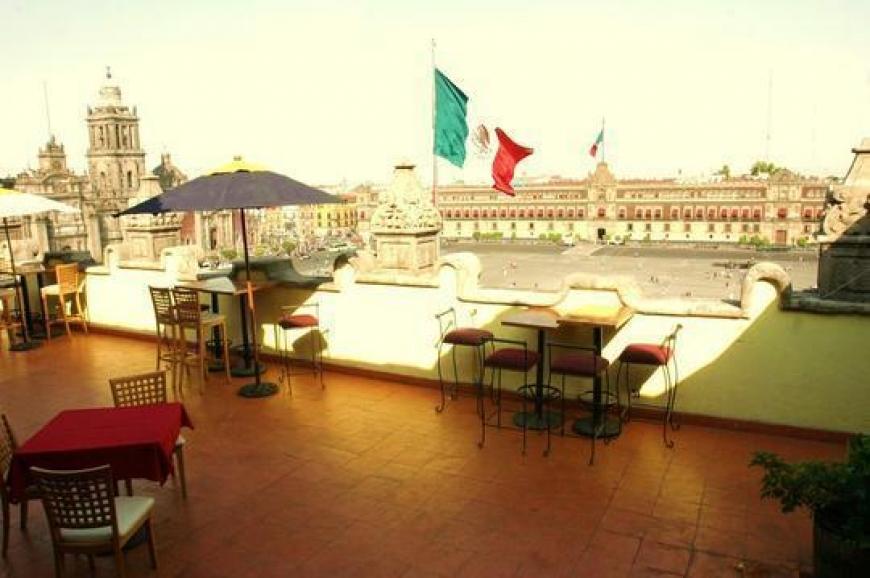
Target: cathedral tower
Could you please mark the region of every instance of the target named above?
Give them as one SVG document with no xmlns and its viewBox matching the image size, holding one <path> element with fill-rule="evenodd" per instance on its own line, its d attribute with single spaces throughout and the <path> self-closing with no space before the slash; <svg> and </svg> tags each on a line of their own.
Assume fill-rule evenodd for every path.
<svg viewBox="0 0 870 578">
<path fill-rule="evenodd" d="M 139 179 L 145 175 L 145 152 L 140 148 L 139 127 L 139 120 L 135 106 L 131 111 L 122 101 L 120 88 L 112 84 L 111 72 L 107 68 L 106 83 L 99 91 L 99 100 L 93 108 L 88 107 L 87 121 L 90 145 L 87 152 L 89 174 L 94 194 L 108 208 L 115 205 L 126 207 L 126 200 L 134 196 L 139 187 Z"/>
</svg>

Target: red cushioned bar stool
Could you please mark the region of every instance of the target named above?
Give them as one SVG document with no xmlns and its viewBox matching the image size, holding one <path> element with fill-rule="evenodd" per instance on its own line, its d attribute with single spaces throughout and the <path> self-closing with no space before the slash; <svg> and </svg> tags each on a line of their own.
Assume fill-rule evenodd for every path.
<svg viewBox="0 0 870 578">
<path fill-rule="evenodd" d="M 618 397 L 611 392 L 608 370 L 610 362 L 605 358 L 596 354 L 595 348 L 554 342 L 548 342 L 549 369 L 548 374 L 548 385 L 552 385 L 553 374 L 561 376 L 560 392 L 561 402 L 561 436 L 565 435 L 566 397 L 565 393 L 566 377 L 575 377 L 589 379 L 604 378 L 606 385 L 600 396 L 598 411 L 604 413 L 601 420 L 602 428 L 606 428 L 609 424 L 606 414 L 616 403 L 618 407 Z M 607 441 L 611 437 L 607 431 L 600 431 L 597 427 L 591 436 L 592 444 L 590 464 L 594 463 L 596 437 L 602 437 Z M 594 404 L 593 391 L 588 391 L 580 396 L 580 402 L 584 405 Z M 618 424 L 618 420 L 612 420 Z"/>
<path fill-rule="evenodd" d="M 662 368 L 667 397 L 663 425 L 663 439 L 666 446 L 672 449 L 674 442 L 668 438 L 668 429 L 676 430 L 680 427 L 674 420 L 674 411 L 679 380 L 678 369 L 675 355 L 676 351 L 677 334 L 682 328 L 682 324 L 677 324 L 672 332 L 665 337 L 661 343 L 635 343 L 626 346 L 619 357 L 620 364 L 616 376 L 618 392 L 620 381 L 620 375 L 624 366 L 626 377 L 626 387 L 628 400 L 624 418 L 625 422 L 630 419 L 631 401 L 633 397 L 639 397 L 639 389 L 633 389 L 631 383 L 629 374 L 631 365 L 653 366 L 653 370 Z M 673 364 L 673 374 L 669 368 Z"/>
<path fill-rule="evenodd" d="M 280 307 L 283 313 L 276 324 L 276 347 L 280 354 L 282 366 L 282 374 L 280 381 L 287 383 L 288 393 L 292 395 L 291 376 L 311 373 L 315 376 L 319 375 L 321 388 L 325 388 L 323 380 L 323 349 L 320 338 L 322 334 L 320 330 L 319 311 L 319 303 L 312 303 Z M 293 361 L 303 361 L 291 355 L 288 341 L 296 330 L 307 330 L 311 356 L 310 361 L 311 371 L 293 370 Z M 313 314 L 299 311 L 313 311 Z"/>
<path fill-rule="evenodd" d="M 547 401 L 551 397 L 545 394 L 536 399 L 535 389 L 539 389 L 536 384 L 528 384 L 529 371 L 533 369 L 539 361 L 539 354 L 534 351 L 529 351 L 525 341 L 493 338 L 489 340 L 494 350 L 484 358 L 484 372 L 488 367 L 491 371 L 490 382 L 490 387 L 495 406 L 494 413 L 487 415 L 485 410 L 483 384 L 478 389 L 478 404 L 481 420 L 481 436 L 478 446 L 482 448 L 485 442 L 485 431 L 492 417 L 496 417 L 496 427 L 501 428 L 502 400 L 502 371 L 510 371 L 523 373 L 523 385 L 517 390 L 523 402 L 522 413 L 516 415 L 525 418 L 530 415 L 526 410 L 527 399 L 533 399 L 540 400 L 541 406 L 536 401 L 536 411 L 540 411 L 546 415 L 548 410 Z M 520 419 L 523 436 L 523 455 L 526 451 L 527 439 L 526 433 L 528 428 L 527 419 Z M 497 372 L 498 380 L 494 379 Z M 501 343 L 503 347 L 496 346 Z M 541 384 L 542 388 L 547 387 Z"/>
<path fill-rule="evenodd" d="M 441 366 L 442 350 L 445 345 L 452 345 L 452 360 L 454 376 L 454 383 L 449 396 L 451 400 L 456 398 L 459 385 L 459 375 L 456 355 L 458 347 L 471 347 L 475 353 L 475 362 L 478 369 L 478 375 L 474 376 L 472 382 L 477 387 L 481 387 L 484 355 L 486 341 L 493 339 L 493 334 L 486 330 L 469 327 L 458 327 L 456 310 L 452 307 L 435 315 L 439 325 L 438 353 L 437 366 L 441 396 L 441 403 L 434 409 L 440 413 L 446 408 L 447 394 Z"/>
</svg>

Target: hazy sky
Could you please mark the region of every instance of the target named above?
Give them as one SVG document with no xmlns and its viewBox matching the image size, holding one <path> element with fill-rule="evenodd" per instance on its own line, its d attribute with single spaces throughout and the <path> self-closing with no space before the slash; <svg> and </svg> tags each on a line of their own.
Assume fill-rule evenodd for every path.
<svg viewBox="0 0 870 578">
<path fill-rule="evenodd" d="M 437 65 L 469 95 L 470 125 L 500 126 L 520 144 L 536 148 L 519 173 L 581 177 L 594 167 L 587 151 L 606 116 L 606 158 L 620 178 L 707 174 L 727 162 L 738 172 L 765 154 L 768 119 L 768 81 L 772 75 L 770 160 L 806 173 L 843 175 L 851 160 L 850 149 L 870 133 L 870 1 L 705 1 L 456 0 L 422 1 L 239 0 L 0 0 L 0 69 L 3 75 L 0 114 L 0 176 L 35 165 L 37 150 L 47 138 L 43 82 L 48 86 L 52 130 L 66 146 L 71 166 L 84 170 L 86 105 L 94 103 L 108 63 L 128 105 L 137 105 L 149 169 L 157 164 L 164 149 L 191 178 L 239 154 L 309 183 L 386 181 L 396 160 L 412 159 L 426 184 L 431 180 L 431 37 L 437 40 Z M 487 180 L 490 160 L 470 155 L 463 171 L 439 162 L 440 182 Z"/>
</svg>

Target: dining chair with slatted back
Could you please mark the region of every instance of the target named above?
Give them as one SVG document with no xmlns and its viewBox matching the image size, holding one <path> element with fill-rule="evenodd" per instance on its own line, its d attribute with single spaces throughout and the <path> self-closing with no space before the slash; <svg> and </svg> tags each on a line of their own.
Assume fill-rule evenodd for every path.
<svg viewBox="0 0 870 578">
<path fill-rule="evenodd" d="M 167 393 L 166 374 L 165 370 L 141 374 L 111 378 L 109 382 L 115 408 L 116 407 L 135 407 L 167 403 L 168 399 Z M 178 479 L 181 485 L 182 497 L 186 499 L 186 483 L 183 452 L 186 440 L 180 432 L 173 448 L 178 471 Z M 132 484 L 130 480 L 125 480 L 128 494 L 132 494 Z"/>
<path fill-rule="evenodd" d="M 90 557 L 97 554 L 111 553 L 114 557 L 117 573 L 122 578 L 126 575 L 123 547 L 142 527 L 147 531 L 149 551 L 152 567 L 157 568 L 156 556 L 151 519 L 154 499 L 150 497 L 115 497 L 114 484 L 110 466 L 106 465 L 95 468 L 67 471 L 57 471 L 31 467 L 30 472 L 40 493 L 49 528 L 53 546 L 56 578 L 61 578 L 64 570 L 64 558 L 66 554 L 82 554 Z"/>
<path fill-rule="evenodd" d="M 5 414 L 0 414 L 0 474 L 3 478 L 0 484 L 0 503 L 2 503 L 2 522 L 3 526 L 2 547 L 2 554 L 5 559 L 8 547 L 10 520 L 10 490 L 6 481 L 13 455 L 17 447 L 16 439 L 9 424 Z M 20 528 L 25 531 L 27 523 L 28 501 L 38 498 L 35 486 L 28 486 L 20 499 L 19 508 Z"/>
</svg>

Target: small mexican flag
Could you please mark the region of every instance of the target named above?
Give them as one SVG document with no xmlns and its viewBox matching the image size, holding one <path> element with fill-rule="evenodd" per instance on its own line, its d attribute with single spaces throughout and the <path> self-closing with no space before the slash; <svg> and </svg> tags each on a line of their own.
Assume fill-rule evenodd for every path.
<svg viewBox="0 0 870 578">
<path fill-rule="evenodd" d="M 599 133 L 594 142 L 589 149 L 589 153 L 591 157 L 596 157 L 600 145 L 603 144 L 604 134 L 604 129 L 603 126 Z"/>
</svg>

